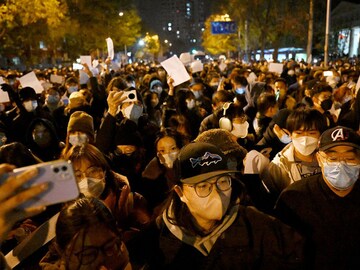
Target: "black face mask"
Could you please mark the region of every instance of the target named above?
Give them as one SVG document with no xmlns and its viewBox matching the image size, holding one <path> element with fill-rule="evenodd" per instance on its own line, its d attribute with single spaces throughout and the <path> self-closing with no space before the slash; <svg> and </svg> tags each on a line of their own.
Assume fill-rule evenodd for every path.
<svg viewBox="0 0 360 270">
<path fill-rule="evenodd" d="M 112 158 L 112 166 L 114 170 L 115 171 L 119 173 L 123 174 L 127 176 L 132 174 L 136 172 L 136 168 L 135 168 L 138 162 L 138 156 L 137 151 L 134 152 L 130 155 L 124 154 L 120 152 L 116 151 L 115 152 Z"/>
<path fill-rule="evenodd" d="M 51 143 L 51 136 L 49 135 L 42 135 L 34 134 L 33 138 L 35 143 L 40 147 L 43 148 L 48 147 Z"/>
<path fill-rule="evenodd" d="M 332 106 L 333 102 L 331 99 L 325 99 L 327 100 L 323 100 L 320 105 L 321 105 L 321 108 L 326 111 L 330 110 Z"/>
</svg>

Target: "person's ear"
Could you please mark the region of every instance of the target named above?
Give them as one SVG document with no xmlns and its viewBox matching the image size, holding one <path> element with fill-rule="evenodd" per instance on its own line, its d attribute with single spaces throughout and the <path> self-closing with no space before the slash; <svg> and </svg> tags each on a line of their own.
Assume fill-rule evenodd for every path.
<svg viewBox="0 0 360 270">
<path fill-rule="evenodd" d="M 181 187 L 177 185 L 175 185 L 174 188 L 175 191 L 179 197 L 182 202 L 186 203 L 187 200 L 186 197 L 185 197 Z"/>
<path fill-rule="evenodd" d="M 177 185 L 175 185 L 174 188 L 175 191 L 180 198 L 183 197 L 183 193 L 181 187 Z"/>
<path fill-rule="evenodd" d="M 319 104 L 319 100 L 317 96 L 313 96 L 312 99 L 313 103 L 315 104 Z"/>
</svg>

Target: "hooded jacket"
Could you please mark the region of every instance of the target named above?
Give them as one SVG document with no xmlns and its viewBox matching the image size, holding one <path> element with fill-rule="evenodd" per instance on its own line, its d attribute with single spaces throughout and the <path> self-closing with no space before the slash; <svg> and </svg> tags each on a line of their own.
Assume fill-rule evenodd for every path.
<svg viewBox="0 0 360 270">
<path fill-rule="evenodd" d="M 294 158 L 294 147 L 292 143 L 290 143 L 282 149 L 274 158 L 267 167 L 261 174 L 261 178 L 264 184 L 270 193 L 272 193 L 277 196 L 280 195 L 281 191 L 291 184 L 301 179 L 301 175 L 298 168 Z"/>
</svg>

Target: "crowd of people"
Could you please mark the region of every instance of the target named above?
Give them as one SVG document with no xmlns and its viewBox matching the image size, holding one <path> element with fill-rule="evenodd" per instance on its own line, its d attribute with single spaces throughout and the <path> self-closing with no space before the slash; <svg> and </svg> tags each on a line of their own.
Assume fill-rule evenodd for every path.
<svg viewBox="0 0 360 270">
<path fill-rule="evenodd" d="M 96 67 L 85 66 L 81 71 L 68 68 L 34 70 L 44 89 L 40 95 L 31 87 L 22 87 L 18 79 L 22 74 L 17 71 L 0 71 L 4 81 L 0 89 L 8 94 L 10 102 L 0 103 L 0 172 L 2 179 L 0 187 L 0 232 L 1 254 L 10 254 L 24 242 L 37 241 L 40 229 L 56 215 L 56 226 L 51 239 L 11 266 L 15 269 L 233 269 L 360 269 L 360 239 L 360 210 L 360 187 L 358 182 L 360 167 L 360 98 L 358 80 L 360 72 L 360 63 L 353 59 L 332 61 L 328 67 L 314 66 L 292 60 L 284 61 L 282 74 L 271 72 L 267 61 L 244 63 L 234 60 L 222 60 L 205 63 L 201 72 L 194 72 L 186 65 L 190 80 L 177 86 L 161 65 L 154 63 L 128 63 L 115 71 L 108 59 Z M 27 208 L 22 206 L 49 188 L 47 184 L 30 186 L 26 184 L 38 173 L 33 169 L 17 175 L 8 175 L 13 169 L 60 159 L 70 161 L 74 170 L 80 193 L 77 200 L 45 207 Z M 63 83 L 51 82 L 51 75 L 61 76 Z M 6 259 L 0 256 L 1 269 L 7 269 Z"/>
</svg>

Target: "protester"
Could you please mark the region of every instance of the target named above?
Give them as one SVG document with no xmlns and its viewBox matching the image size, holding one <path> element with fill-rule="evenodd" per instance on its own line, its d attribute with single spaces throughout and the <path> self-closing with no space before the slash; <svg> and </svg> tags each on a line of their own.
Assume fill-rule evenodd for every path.
<svg viewBox="0 0 360 270">
<path fill-rule="evenodd" d="M 332 97 L 333 90 L 331 86 L 326 83 L 321 82 L 314 85 L 310 93 L 312 100 L 313 104 L 313 108 L 317 110 L 321 113 L 326 116 L 327 122 L 327 127 L 329 128 L 334 127 L 336 120 L 337 120 L 335 116 L 329 111 L 332 107 L 333 103 L 333 95 Z"/>
<path fill-rule="evenodd" d="M 256 105 L 257 111 L 256 116 L 252 124 L 255 131 L 256 136 L 256 140 L 259 141 L 261 140 L 265 131 L 269 125 L 272 120 L 272 117 L 278 112 L 279 108 L 276 100 L 276 96 L 272 94 L 268 93 L 264 92 L 266 93 L 261 94 L 258 99 L 257 98 Z"/>
<path fill-rule="evenodd" d="M 194 203 L 189 208 L 179 200 L 185 198 L 180 192 L 191 198 L 197 198 L 189 185 L 180 179 L 184 171 L 177 170 L 180 149 L 193 141 L 214 143 L 227 158 L 227 167 L 240 172 L 231 176 L 231 201 L 226 214 L 220 223 L 235 212 L 240 213 L 219 238 L 215 231 L 203 239 L 202 230 L 196 227 L 196 234 L 182 240 L 201 239 L 204 248 L 216 238 L 216 242 L 207 259 L 217 261 L 212 255 L 222 248 L 217 245 L 229 243 L 233 253 L 221 250 L 220 258 L 239 254 L 234 263 L 244 257 L 227 237 L 228 233 L 235 235 L 241 221 L 250 221 L 250 229 L 255 229 L 254 233 L 247 233 L 257 239 L 258 232 L 269 232 L 252 220 L 262 219 L 264 225 L 272 228 L 277 221 L 253 212 L 252 208 L 239 206 L 235 198 L 241 196 L 241 205 L 252 205 L 268 214 L 274 215 L 273 207 L 283 189 L 289 188 L 313 174 L 320 173 L 322 164 L 317 161 L 316 141 L 322 131 L 335 125 L 334 115 L 339 116 L 337 124 L 353 128 L 359 135 L 359 91 L 355 88 L 360 70 L 356 60 L 329 62 L 329 68 L 317 67 L 292 60 L 282 62 L 284 69 L 281 75 L 268 71 L 269 65 L 267 60 L 243 62 L 234 59 L 220 60 L 208 60 L 201 72 L 192 73 L 186 65 L 191 79 L 175 87 L 173 80 L 158 63 L 145 61 L 117 66 L 110 58 L 103 60 L 97 57 L 100 64 L 93 68 L 84 64 L 84 69 L 79 72 L 65 66 L 60 69 L 34 70 L 36 74 L 40 74 L 46 89 L 50 86 L 46 81 L 51 73 L 65 77 L 65 83 L 40 92 L 20 85 L 21 72 L 0 71 L 6 84 L 0 85 L 10 98 L 10 102 L 0 104 L 0 144 L 11 143 L 0 147 L 0 160 L 20 166 L 42 162 L 37 156 L 44 160 L 54 160 L 63 146 L 61 141 L 66 142 L 63 154 L 67 159 L 70 154 L 81 181 L 81 190 L 88 195 L 96 182 L 95 197 L 100 197 L 115 215 L 135 269 L 146 268 L 147 246 L 159 241 L 164 252 L 155 247 L 152 259 L 157 260 L 163 266 L 162 254 L 171 255 L 168 262 L 191 249 L 186 244 L 172 237 L 172 232 L 181 232 L 188 237 L 198 216 L 192 212 Z M 124 223 L 123 212 L 129 210 L 125 202 L 131 202 L 137 192 L 148 200 L 154 218 L 161 213 L 156 222 L 162 232 L 161 239 L 157 241 L 158 231 L 144 232 L 150 220 L 150 213 L 139 211 Z M 203 258 L 192 248 L 185 260 L 190 263 Z M 39 226 L 49 215 L 50 206 L 47 211 L 33 218 Z M 90 178 L 86 165 L 92 165 L 100 169 Z M 29 262 L 37 264 L 38 259 L 28 258 L 20 263 L 32 269 Z M 235 268 L 230 257 L 225 259 L 224 267 Z M 143 226 L 136 222 L 136 217 L 146 217 Z M 118 183 L 109 190 L 103 186 L 113 182 Z M 8 249 L 6 240 L 1 248 L 4 254 Z M 129 94 L 136 92 L 136 99 L 129 101 Z M 137 242 L 147 241 L 143 251 Z M 148 266 L 157 269 L 157 264 L 150 260 Z M 329 125 L 320 124 L 324 115 Z M 325 76 L 324 69 L 332 72 L 332 76 Z M 199 201 L 212 201 L 213 195 Z M 187 268 L 206 268 L 195 264 Z M 167 219 L 174 223 L 167 229 Z M 248 258 L 252 260 L 254 253 L 252 249 Z M 182 269 L 184 264 L 173 261 Z M 178 244 L 183 246 L 180 251 L 177 255 Z M 270 262 L 268 268 L 278 268 Z M 165 200 L 168 194 L 172 204 Z M 215 193 L 216 189 L 212 184 L 211 191 Z M 261 178 L 267 173 L 271 178 Z M 278 107 L 290 108 L 277 111 Z M 165 262 L 164 268 L 172 268 Z M 222 199 L 226 192 L 220 192 Z M 174 211 L 180 215 L 171 216 Z M 208 268 L 213 268 L 210 260 Z M 286 120 L 292 123 L 287 127 Z M 162 212 L 163 202 L 166 210 Z M 255 239 L 256 245 L 263 249 Z M 248 194 L 243 192 L 243 185 Z"/>
<path fill-rule="evenodd" d="M 114 140 L 114 135 L 126 130 L 127 130 L 130 125 L 130 128 L 135 127 L 137 132 L 139 133 L 146 149 L 146 157 L 145 161 L 148 162 L 153 156 L 154 152 L 151 146 L 153 145 L 156 134 L 160 128 L 150 122 L 144 110 L 143 100 L 139 92 L 134 89 L 128 88 L 123 91 L 119 91 L 119 89 L 113 86 L 113 88 L 109 93 L 107 100 L 108 104 L 108 110 L 97 133 L 96 142 L 97 147 L 103 152 L 108 155 L 116 149 L 116 143 Z M 127 98 L 131 90 L 136 92 L 131 92 L 134 97 L 130 100 Z"/>
<path fill-rule="evenodd" d="M 160 131 L 155 142 L 156 155 L 146 166 L 142 173 L 143 180 L 142 187 L 142 194 L 146 197 L 152 210 L 166 199 L 167 195 L 173 187 L 175 180 L 175 172 L 173 168 L 174 162 L 177 158 L 178 154 L 184 143 L 181 134 L 174 130 L 169 128 L 163 129 L 165 130 Z"/>
<path fill-rule="evenodd" d="M 63 157 L 63 158 L 72 162 L 79 186 L 80 192 L 87 196 L 95 197 L 101 199 L 111 211 L 115 218 L 119 227 L 123 232 L 124 236 L 127 240 L 131 239 L 132 235 L 137 233 L 146 227 L 150 220 L 150 216 L 148 212 L 146 201 L 142 195 L 131 191 L 131 188 L 126 177 L 112 171 L 104 155 L 94 146 L 90 144 L 73 146 Z"/>
<path fill-rule="evenodd" d="M 69 150 L 71 146 L 78 145 L 82 145 L 86 143 L 95 144 L 95 133 L 93 119 L 90 115 L 85 112 L 81 111 L 77 111 L 72 113 L 69 119 L 67 129 L 67 134 L 65 142 L 65 147 L 63 150 L 63 155 Z"/>
<path fill-rule="evenodd" d="M 149 232 L 149 239 L 145 238 L 141 247 L 147 261 L 149 269 L 238 269 L 242 268 L 273 269 L 301 269 L 303 261 L 303 238 L 293 230 L 277 220 L 262 213 L 251 207 L 241 206 L 243 191 L 239 183 L 233 175 L 234 171 L 228 170 L 226 158 L 218 148 L 211 144 L 198 142 L 189 144 L 180 151 L 175 167 L 178 173 L 177 183 L 169 196 L 168 202 L 162 214 L 158 218 L 153 231 Z"/>
<path fill-rule="evenodd" d="M 360 236 L 359 232 L 360 216 L 358 209 L 360 202 L 359 170 L 360 166 L 360 137 L 351 129 L 339 126 L 324 131 L 319 140 L 319 151 L 316 156 L 323 173 L 306 178 L 291 185 L 281 193 L 275 209 L 278 217 L 301 232 L 307 238 L 306 253 L 308 260 L 307 269 L 359 269 L 360 265 L 358 258 L 360 247 Z"/>
<path fill-rule="evenodd" d="M 324 116 L 316 110 L 312 109 L 304 109 L 300 108 L 291 112 L 286 121 L 286 128 L 290 135 L 292 141 L 279 152 L 261 174 L 261 178 L 268 191 L 273 195 L 275 200 L 280 195 L 281 191 L 291 184 L 309 176 L 320 173 L 320 168 L 315 157 L 316 153 L 318 139 L 323 131 L 326 129 L 326 121 Z"/>
<path fill-rule="evenodd" d="M 83 269 L 91 270 L 106 269 L 132 270 L 129 259 L 129 255 L 125 245 L 123 242 L 116 225 L 116 221 L 109 210 L 102 202 L 95 198 L 87 198 L 86 197 L 77 200 L 67 206 L 61 211 L 56 224 L 56 241 L 47 254 L 40 263 L 43 270 L 56 269 L 64 269 L 68 270 Z"/>
<path fill-rule="evenodd" d="M 26 144 L 33 153 L 43 161 L 49 161 L 58 159 L 62 150 L 65 144 L 59 140 L 56 130 L 52 122 L 51 122 L 46 119 L 36 118 L 30 124 L 27 131 L 26 138 Z"/>
</svg>

